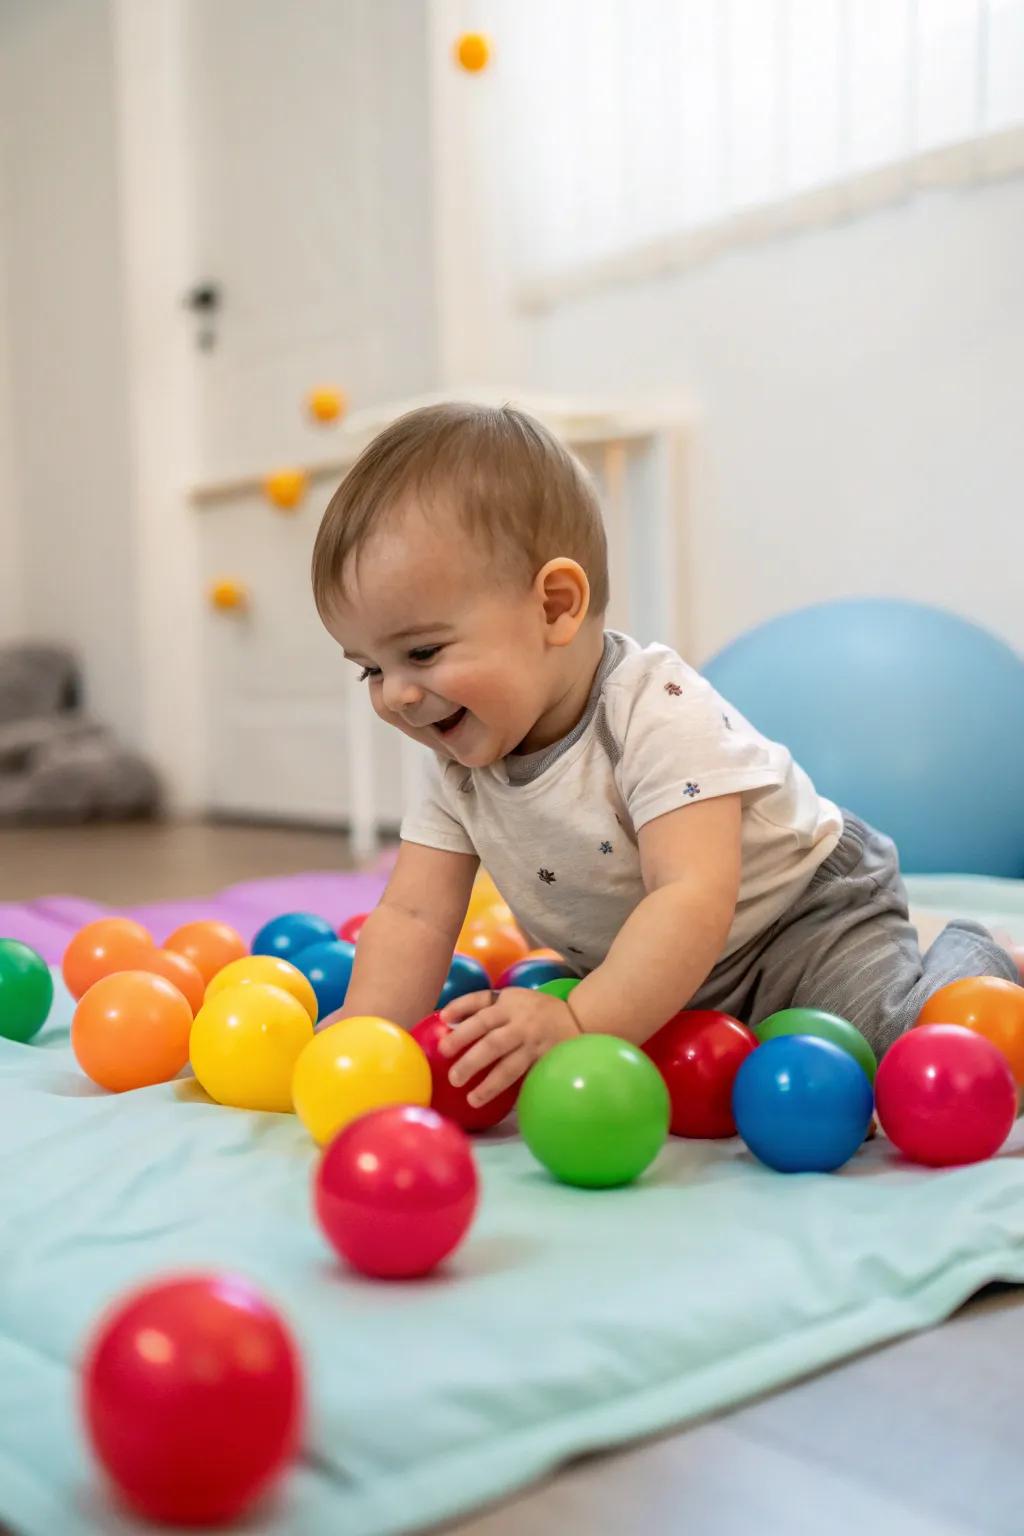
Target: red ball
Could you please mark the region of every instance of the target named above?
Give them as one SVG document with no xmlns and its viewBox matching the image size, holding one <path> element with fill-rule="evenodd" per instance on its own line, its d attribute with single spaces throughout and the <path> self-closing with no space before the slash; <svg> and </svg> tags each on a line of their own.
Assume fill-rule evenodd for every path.
<svg viewBox="0 0 1024 1536">
<path fill-rule="evenodd" d="M 959 1025 L 936 1024 L 917 1027 L 898 1039 L 883 1057 L 875 1082 L 876 1108 L 884 1133 L 910 1160 L 931 1166 L 948 1166 L 976 1162 L 994 1156 L 1008 1136 L 1016 1115 L 1017 1097 L 1013 1075 L 1003 1054 L 985 1037 Z"/>
<path fill-rule="evenodd" d="M 671 1104 L 671 1133 L 692 1138 L 721 1138 L 737 1134 L 732 1109 L 732 1086 L 740 1066 L 759 1043 L 751 1030 L 731 1016 L 715 1011 L 682 1011 L 669 1020 L 643 1047 L 658 1068 L 669 1089 Z"/>
<path fill-rule="evenodd" d="M 127 1296 L 101 1321 L 91 1341 L 83 1369 L 84 1411 L 88 1432 L 98 1458 L 126 1500 L 151 1521 L 193 1525 L 228 1521 L 241 1513 L 285 1467 L 297 1447 L 302 1405 L 302 1369 L 295 1343 L 280 1316 L 247 1281 L 226 1273 L 166 1278 Z"/>
<path fill-rule="evenodd" d="M 357 940 L 360 932 L 370 913 L 359 913 L 344 921 L 338 929 L 338 937 L 354 944 Z"/>
<path fill-rule="evenodd" d="M 486 1068 L 467 1084 L 457 1087 L 450 1082 L 449 1074 L 457 1058 L 441 1055 L 440 1042 L 452 1031 L 436 1011 L 419 1022 L 410 1033 L 427 1056 L 432 1078 L 431 1107 L 440 1114 L 453 1121 L 464 1130 L 475 1132 L 492 1128 L 505 1119 L 514 1107 L 522 1085 L 521 1080 L 510 1086 L 484 1106 L 474 1107 L 469 1104 L 468 1095 L 483 1079 L 492 1068 Z"/>
<path fill-rule="evenodd" d="M 379 1278 L 410 1278 L 426 1274 L 451 1253 L 469 1229 L 478 1201 L 478 1178 L 472 1151 L 463 1131 L 431 1109 L 405 1105 L 375 1110 L 354 1120 L 333 1139 L 323 1153 L 315 1176 L 314 1199 L 316 1214 L 323 1231 L 337 1252 L 361 1273 Z"/>
</svg>

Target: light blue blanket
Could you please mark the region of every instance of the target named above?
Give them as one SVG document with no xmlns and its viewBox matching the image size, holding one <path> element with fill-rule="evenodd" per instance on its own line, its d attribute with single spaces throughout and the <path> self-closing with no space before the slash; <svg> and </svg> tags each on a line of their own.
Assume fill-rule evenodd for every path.
<svg viewBox="0 0 1024 1536">
<path fill-rule="evenodd" d="M 76 1366 L 93 1317 L 124 1288 L 168 1269 L 226 1266 L 252 1277 L 281 1305 L 301 1342 L 308 1369 L 310 1410 L 302 1460 L 277 1497 L 244 1524 L 247 1533 L 366 1536 L 439 1522 L 523 1484 L 573 1454 L 618 1442 L 722 1408 L 899 1333 L 939 1321 L 988 1279 L 1024 1280 L 1024 1136 L 1019 1128 L 999 1160 L 974 1168 L 936 1173 L 902 1165 L 881 1140 L 863 1150 L 841 1175 L 781 1177 L 757 1166 L 737 1144 L 672 1143 L 639 1187 L 582 1193 L 549 1182 L 509 1131 L 478 1143 L 484 1189 L 480 1215 L 464 1247 L 441 1276 L 414 1284 L 376 1284 L 352 1277 L 335 1264 L 311 1219 L 308 1189 L 314 1151 L 295 1118 L 237 1112 L 213 1105 L 188 1081 L 113 1098 L 91 1087 L 78 1072 L 66 1044 L 70 1004 L 63 996 L 39 1044 L 29 1048 L 0 1041 L 0 1522 L 27 1536 L 111 1535 L 144 1528 L 114 1510 L 87 1456 L 78 1424 Z M 1024 930 L 1024 906 L 1015 893 L 1000 910 Z"/>
</svg>

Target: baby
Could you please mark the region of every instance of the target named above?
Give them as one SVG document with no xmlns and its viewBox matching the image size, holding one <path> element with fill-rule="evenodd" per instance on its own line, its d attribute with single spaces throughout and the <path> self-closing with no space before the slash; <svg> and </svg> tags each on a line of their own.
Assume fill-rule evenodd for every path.
<svg viewBox="0 0 1024 1536">
<path fill-rule="evenodd" d="M 489 1068 L 470 1099 L 482 1105 L 522 1076 L 551 1047 L 582 1032 L 612 1033 L 640 1045 L 682 1007 L 721 1010 L 752 1023 L 790 1005 L 819 1007 L 854 1022 L 879 1054 L 912 1025 L 926 998 L 950 980 L 983 973 L 1018 980 L 1016 964 L 984 928 L 969 921 L 950 922 L 922 959 L 892 841 L 821 796 L 784 746 L 765 738 L 673 651 L 603 628 L 609 593 L 604 530 L 595 492 L 578 462 L 540 424 L 518 411 L 448 403 L 417 410 L 394 422 L 369 445 L 336 492 L 324 515 L 313 557 L 313 592 L 325 626 L 366 680 L 373 710 L 433 754 L 427 788 L 405 817 L 398 861 L 382 901 L 363 926 L 343 1016 L 372 1013 L 410 1027 L 435 1006 L 481 860 L 533 945 L 556 949 L 584 979 L 567 1000 L 518 988 L 462 996 L 445 1010 L 453 1082 L 462 1084 Z"/>
</svg>

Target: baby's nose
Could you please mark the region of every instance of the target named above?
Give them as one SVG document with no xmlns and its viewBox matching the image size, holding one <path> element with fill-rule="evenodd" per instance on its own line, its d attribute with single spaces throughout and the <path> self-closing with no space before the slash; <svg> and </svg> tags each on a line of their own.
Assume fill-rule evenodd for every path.
<svg viewBox="0 0 1024 1536">
<path fill-rule="evenodd" d="M 383 688 L 383 697 L 385 705 L 392 713 L 400 713 L 421 703 L 424 696 L 422 689 L 407 679 L 385 677 Z"/>
</svg>

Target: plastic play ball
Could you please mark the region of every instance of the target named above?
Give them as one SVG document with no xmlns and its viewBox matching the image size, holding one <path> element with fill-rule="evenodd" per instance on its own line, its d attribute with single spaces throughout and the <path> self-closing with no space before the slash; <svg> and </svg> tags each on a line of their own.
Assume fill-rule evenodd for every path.
<svg viewBox="0 0 1024 1536">
<path fill-rule="evenodd" d="M 797 1007 L 779 1011 L 756 1025 L 753 1031 L 759 1043 L 786 1035 L 798 1035 L 811 1036 L 827 1040 L 845 1050 L 858 1062 L 870 1082 L 874 1084 L 877 1068 L 877 1062 L 874 1052 L 862 1034 L 851 1024 L 838 1016 L 817 1009 Z"/>
<path fill-rule="evenodd" d="M 25 1044 L 36 1035 L 48 1017 L 53 997 L 53 984 L 50 970 L 40 955 L 28 946 L 15 939 L 0 939 L 0 1037 Z"/>
<path fill-rule="evenodd" d="M 363 1113 L 392 1104 L 429 1105 L 432 1085 L 430 1068 L 422 1049 L 409 1033 L 389 1021 L 373 1016 L 358 1016 L 338 1022 L 321 1031 L 304 1049 L 296 1064 L 292 1082 L 293 1107 L 314 1139 L 322 1144 Z"/>
<path fill-rule="evenodd" d="M 71 1044 L 78 1063 L 89 1078 L 107 1090 L 121 1092 L 171 1080 L 180 1072 L 188 1059 L 190 1033 L 193 1023 L 192 1011 L 185 997 L 170 981 L 149 971 L 122 971 L 101 978 L 81 997 L 72 1019 Z"/>
<path fill-rule="evenodd" d="M 244 583 L 232 578 L 220 578 L 211 584 L 209 591 L 209 598 L 212 606 L 221 612 L 242 611 L 249 606 L 249 593 Z"/>
<path fill-rule="evenodd" d="M 194 964 L 207 984 L 227 965 L 248 955 L 249 949 L 244 939 L 232 926 L 217 920 L 198 920 L 180 926 L 164 941 L 163 948 L 183 955 Z"/>
<path fill-rule="evenodd" d="M 193 1014 L 198 1012 L 203 1003 L 205 988 L 203 977 L 195 965 L 183 955 L 175 951 L 154 948 L 139 959 L 134 968 L 162 976 L 173 984 L 186 998 Z"/>
<path fill-rule="evenodd" d="M 475 1107 L 469 1104 L 468 1096 L 492 1068 L 487 1068 L 465 1085 L 455 1086 L 450 1081 L 449 1074 L 459 1056 L 449 1057 L 440 1054 L 440 1043 L 452 1031 L 436 1011 L 418 1023 L 411 1033 L 425 1054 L 430 1067 L 432 1082 L 430 1106 L 440 1114 L 453 1121 L 465 1131 L 475 1132 L 489 1129 L 504 1120 L 514 1107 L 522 1084 L 517 1082 L 483 1106 Z"/>
<path fill-rule="evenodd" d="M 732 1109 L 732 1091 L 737 1071 L 758 1044 L 753 1033 L 737 1019 L 718 1011 L 680 1011 L 646 1042 L 644 1049 L 666 1081 L 671 1103 L 670 1131 L 675 1135 L 694 1138 L 720 1138 L 735 1135 L 736 1127 Z"/>
<path fill-rule="evenodd" d="M 548 982 L 555 980 L 580 979 L 564 961 L 532 958 L 528 956 L 508 967 L 501 973 L 495 984 L 498 988 L 513 987 L 536 989 Z"/>
<path fill-rule="evenodd" d="M 318 1017 L 316 994 L 309 980 L 290 962 L 267 955 L 258 956 L 252 955 L 233 962 L 219 971 L 207 986 L 205 997 L 207 1002 L 224 990 L 245 985 L 273 986 L 288 992 L 300 1002 L 314 1024 Z"/>
<path fill-rule="evenodd" d="M 279 1313 L 245 1279 L 232 1275 L 211 1274 L 165 1278 L 121 1299 L 99 1323 L 89 1344 L 82 1372 L 84 1418 L 94 1453 L 121 1494 L 148 1521 L 192 1526 L 224 1523 L 241 1514 L 283 1470 L 296 1451 L 302 1413 L 302 1366 L 296 1345 Z"/>
<path fill-rule="evenodd" d="M 876 1083 L 877 1114 L 886 1136 L 910 1161 L 936 1167 L 972 1163 L 989 1158 L 999 1150 L 1012 1128 L 1017 1108 L 1017 1094 L 1012 1072 L 1003 1054 L 985 1036 L 955 1024 L 931 1024 L 913 1028 L 890 1047 L 880 1063 Z"/>
<path fill-rule="evenodd" d="M 333 926 L 324 919 L 313 914 L 301 912 L 281 914 L 263 925 L 253 938 L 251 949 L 253 955 L 273 956 L 277 958 L 293 961 L 302 950 L 314 944 L 335 940 L 336 936 Z"/>
<path fill-rule="evenodd" d="M 555 950 L 550 948 L 536 948 L 527 951 L 523 959 L 530 960 L 539 959 L 555 961 L 565 964 L 565 958 L 562 954 Z"/>
<path fill-rule="evenodd" d="M 457 40 L 455 46 L 455 58 L 460 67 L 468 73 L 477 73 L 485 69 L 490 59 L 490 44 L 485 35 L 477 33 L 463 33 Z"/>
<path fill-rule="evenodd" d="M 314 1201 L 318 1222 L 335 1250 L 357 1270 L 375 1278 L 406 1279 L 426 1275 L 450 1254 L 463 1239 L 473 1219 L 478 1199 L 478 1178 L 473 1154 L 463 1130 L 428 1107 L 390 1106 L 362 1116 L 335 1136 L 323 1153 L 315 1176 Z"/>
<path fill-rule="evenodd" d="M 83 927 L 70 942 L 63 956 L 62 973 L 69 992 L 76 1001 L 100 978 L 116 972 L 135 968 L 140 959 L 156 947 L 151 934 L 140 924 L 130 919 L 115 917 L 98 920 Z"/>
<path fill-rule="evenodd" d="M 221 1104 L 250 1110 L 289 1113 L 292 1109 L 291 1082 L 297 1059 L 314 1037 L 312 1020 L 303 1005 L 291 994 L 275 986 L 243 985 L 221 990 L 205 1002 L 192 1027 L 188 1053 L 196 1078 L 209 1096 Z"/>
<path fill-rule="evenodd" d="M 918 1026 L 940 1023 L 961 1025 L 989 1039 L 1005 1056 L 1018 1086 L 1024 1085 L 1024 987 L 1001 978 L 983 976 L 953 981 L 938 991 L 927 1001 L 916 1022 Z"/>
<path fill-rule="evenodd" d="M 355 944 L 344 940 L 332 939 L 314 944 L 301 950 L 294 960 L 295 967 L 310 981 L 317 998 L 318 1018 L 322 1019 L 343 1006 L 352 971 L 355 954 Z"/>
<path fill-rule="evenodd" d="M 310 416 L 319 423 L 329 423 L 338 419 L 345 413 L 348 403 L 345 393 L 341 389 L 330 387 L 319 387 L 312 389 L 307 397 L 307 406 Z"/>
<path fill-rule="evenodd" d="M 306 474 L 300 469 L 283 468 L 270 473 L 264 481 L 264 492 L 272 504 L 282 510 L 293 510 L 299 503 L 305 494 L 308 482 Z"/>
<path fill-rule="evenodd" d="M 575 988 L 580 985 L 580 977 L 571 976 L 542 983 L 537 989 L 541 992 L 558 998 L 564 1001 Z"/>
<path fill-rule="evenodd" d="M 516 927 L 505 921 L 495 922 L 488 915 L 464 925 L 458 941 L 458 951 L 479 962 L 489 976 L 491 985 L 496 985 L 499 977 L 509 966 L 524 958 L 529 946 Z"/>
<path fill-rule="evenodd" d="M 762 731 L 787 745 L 822 793 L 857 812 L 896 841 L 903 869 L 917 873 L 950 871 L 1024 877 L 1024 804 L 1018 777 L 1008 767 L 1024 760 L 1024 660 L 998 637 L 948 611 L 894 599 L 856 599 L 831 602 L 778 616 L 732 643 L 702 669 L 715 688 Z M 950 785 L 970 786 L 953 815 L 949 814 Z"/>
<path fill-rule="evenodd" d="M 439 1010 L 458 997 L 484 990 L 490 990 L 492 984 L 487 972 L 478 961 L 456 952 L 453 956 L 448 975 L 441 992 L 437 1005 Z"/>
<path fill-rule="evenodd" d="M 354 915 L 341 924 L 338 930 L 338 938 L 355 944 L 369 913 L 360 913 Z"/>
<path fill-rule="evenodd" d="M 770 1040 L 754 1050 L 741 1065 L 734 1081 L 732 1106 L 737 1130 L 753 1154 L 765 1165 L 783 1173 L 835 1171 L 849 1160 L 863 1143 L 873 1114 L 872 1088 L 864 1071 L 844 1049 L 822 1038 L 786 1035 Z"/>
<path fill-rule="evenodd" d="M 616 1036 L 585 1035 L 557 1044 L 529 1070 L 518 1099 L 519 1126 L 527 1146 L 540 1163 L 561 1182 L 584 1187 L 609 1187 L 629 1183 L 640 1175 L 655 1158 L 667 1139 L 670 1115 L 669 1095 L 661 1075 L 642 1051 Z"/>
</svg>

